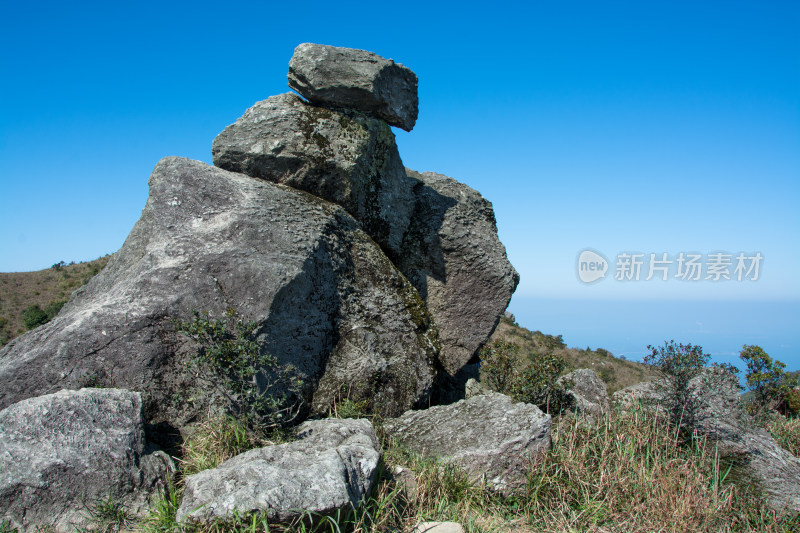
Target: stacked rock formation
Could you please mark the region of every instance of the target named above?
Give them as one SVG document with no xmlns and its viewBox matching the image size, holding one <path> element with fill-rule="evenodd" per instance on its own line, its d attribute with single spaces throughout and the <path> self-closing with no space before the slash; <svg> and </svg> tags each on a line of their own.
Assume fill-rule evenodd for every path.
<svg viewBox="0 0 800 533">
<path fill-rule="evenodd" d="M 255 322 L 262 350 L 273 355 L 303 383 L 302 397 L 309 413 L 324 413 L 343 393 L 366 400 L 385 416 L 398 416 L 407 409 L 430 404 L 438 386 L 457 374 L 491 335 L 519 280 L 499 240 L 491 204 L 470 188 L 447 176 L 404 169 L 389 123 L 410 130 L 417 117 L 416 75 L 405 67 L 365 51 L 305 44 L 298 46 L 290 63 L 290 82 L 308 101 L 290 92 L 257 103 L 213 141 L 215 167 L 173 156 L 160 161 L 150 179 L 150 196 L 141 217 L 124 244 L 101 273 L 76 292 L 53 321 L 14 340 L 0 352 L 0 408 L 31 397 L 98 382 L 142 393 L 147 422 L 169 431 L 182 427 L 218 401 L 186 368 L 187 356 L 196 348 L 189 339 L 175 333 L 175 319 L 188 320 L 195 309 L 220 317 L 232 307 L 247 322 Z"/>
<path fill-rule="evenodd" d="M 491 204 L 470 188 L 447 176 L 404 169 L 390 124 L 411 131 L 418 115 L 417 76 L 406 67 L 365 51 L 306 44 L 298 46 L 290 63 L 289 84 L 305 98 L 289 92 L 257 103 L 213 141 L 214 165 L 168 156 L 157 164 L 149 180 L 150 195 L 138 223 L 103 271 L 75 293 L 54 320 L 12 341 L 0 353 L 0 408 L 12 414 L 22 401 L 90 384 L 121 389 L 119 395 L 134 394 L 139 410 L 131 409 L 131 426 L 148 428 L 147 439 L 163 445 L 188 424 L 226 405 L 214 387 L 186 365 L 198 348 L 194 340 L 175 331 L 177 322 L 191 320 L 197 310 L 221 318 L 233 308 L 244 323 L 253 323 L 261 355 L 274 355 L 280 373 L 302 386 L 293 400 L 304 405 L 303 416 L 325 414 L 342 396 L 367 401 L 371 409 L 390 418 L 448 396 L 436 391 L 450 383 L 490 336 L 519 281 L 499 240 Z M 22 529 L 36 527 L 22 500 L 0 498 L 0 511 Z M 138 440 L 127 473 L 148 480 L 149 485 L 123 485 L 141 497 L 158 483 L 138 472 L 142 445 Z M 67 479 L 37 488 L 35 498 L 45 502 Z M 129 474 L 102 470 L 97 475 L 111 483 Z M 98 431 L 87 419 L 76 436 Z M 361 491 L 372 475 L 369 469 L 362 471 Z M 93 490 L 117 494 L 101 482 Z M 25 475 L 37 479 L 35 464 Z M 70 525 L 58 522 L 52 527 L 68 530 Z M 352 501 L 336 496 L 330 502 Z"/>
</svg>

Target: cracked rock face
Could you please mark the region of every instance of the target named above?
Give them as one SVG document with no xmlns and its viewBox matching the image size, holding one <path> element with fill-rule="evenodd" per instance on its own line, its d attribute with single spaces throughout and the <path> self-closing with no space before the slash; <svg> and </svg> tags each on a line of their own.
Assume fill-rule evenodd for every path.
<svg viewBox="0 0 800 533">
<path fill-rule="evenodd" d="M 364 419 L 326 419 L 306 422 L 297 428 L 298 441 L 251 450 L 226 461 L 216 468 L 200 472 L 187 478 L 183 501 L 177 513 L 177 520 L 223 518 L 236 509 L 240 511 L 265 511 L 270 517 L 282 521 L 291 521 L 305 511 L 324 514 L 357 506 L 371 491 L 376 478 L 381 455 L 379 442 L 371 423 Z"/>
<path fill-rule="evenodd" d="M 59 532 L 74 531 L 74 526 L 87 526 L 86 505 L 110 498 L 136 513 L 142 512 L 148 505 L 150 496 L 166 483 L 172 462 L 163 452 L 146 453 L 141 394 L 119 389 L 82 389 L 78 391 L 63 391 L 18 402 L 0 411 L 0 518 L 10 520 L 12 526 L 27 532 L 50 527 Z"/>
<path fill-rule="evenodd" d="M 142 392 L 148 422 L 180 427 L 215 400 L 184 366 L 189 340 L 174 333 L 174 318 L 190 319 L 192 310 L 208 311 L 217 318 L 233 307 L 246 322 L 256 322 L 263 350 L 275 356 L 281 365 L 292 365 L 295 375 L 303 380 L 305 399 L 313 412 L 323 412 L 346 389 L 351 397 L 368 399 L 376 410 L 392 417 L 427 401 L 433 383 L 439 338 L 420 296 L 353 219 L 339 207 L 308 194 L 187 159 L 169 157 L 158 163 L 150 179 L 150 196 L 141 217 L 124 244 L 102 272 L 75 293 L 54 320 L 12 341 L 0 353 L 0 409 L 20 400 L 93 381 Z"/>
<path fill-rule="evenodd" d="M 289 64 L 288 85 L 311 102 L 327 106 L 353 109 L 383 120 L 390 124 L 411 132 L 414 127 L 418 114 L 417 76 L 409 69 L 389 59 L 385 59 L 371 52 L 362 50 L 307 43 L 303 43 L 296 48 Z"/>
</svg>

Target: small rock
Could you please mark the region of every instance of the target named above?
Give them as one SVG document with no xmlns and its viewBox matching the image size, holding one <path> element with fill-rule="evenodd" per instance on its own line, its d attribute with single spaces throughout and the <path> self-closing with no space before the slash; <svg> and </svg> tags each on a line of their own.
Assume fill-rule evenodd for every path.
<svg viewBox="0 0 800 533">
<path fill-rule="evenodd" d="M 491 390 L 484 386 L 479 381 L 474 378 L 470 378 L 467 382 L 465 388 L 465 399 L 469 399 L 473 397 L 485 394 L 491 393 Z"/>
<path fill-rule="evenodd" d="M 464 529 L 459 523 L 453 522 L 420 522 L 412 531 L 412 533 L 464 533 Z"/>
<path fill-rule="evenodd" d="M 395 483 L 400 486 L 406 499 L 410 501 L 416 497 L 417 489 L 418 485 L 415 472 L 405 467 L 397 466 L 392 472 L 392 477 Z"/>
<path fill-rule="evenodd" d="M 401 417 L 388 420 L 383 427 L 386 433 L 414 452 L 461 466 L 474 481 L 485 481 L 492 487 L 502 492 L 511 492 L 525 481 L 527 467 L 532 458 L 550 448 L 551 418 L 534 405 L 514 402 L 507 396 L 495 393 L 475 397 L 445 406 L 437 406 L 424 410 L 406 412 Z"/>
<path fill-rule="evenodd" d="M 417 76 L 409 69 L 400 64 L 367 51 L 308 43 L 298 45 L 290 61 L 288 78 L 290 87 L 312 102 L 322 105 L 354 109 L 384 120 L 391 125 L 410 131 L 414 128 L 418 113 Z"/>
<path fill-rule="evenodd" d="M 372 424 L 366 419 L 328 419 L 307 422 L 297 428 L 298 441 L 251 450 L 224 462 L 216 468 L 200 472 L 186 478 L 186 487 L 183 500 L 177 514 L 177 520 L 223 518 L 235 509 L 265 511 L 269 517 L 288 522 L 305 511 L 328 513 L 359 504 L 372 489 L 380 459 L 380 446 Z"/>
<path fill-rule="evenodd" d="M 579 369 L 564 375 L 556 382 L 567 387 L 566 394 L 571 401 L 572 407 L 576 412 L 586 415 L 596 420 L 609 411 L 609 400 L 605 384 L 593 370 L 587 369 Z"/>
</svg>

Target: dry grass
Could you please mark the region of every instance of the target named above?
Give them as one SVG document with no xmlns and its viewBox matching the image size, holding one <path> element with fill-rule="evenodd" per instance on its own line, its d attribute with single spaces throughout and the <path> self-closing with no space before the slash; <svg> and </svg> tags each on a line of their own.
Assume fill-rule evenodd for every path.
<svg viewBox="0 0 800 533">
<path fill-rule="evenodd" d="M 657 377 L 651 368 L 647 365 L 614 357 L 611 353 L 599 348 L 595 350 L 587 350 L 560 346 L 555 347 L 554 337 L 526 329 L 515 324 L 503 316 L 489 342 L 501 340 L 520 346 L 520 354 L 524 359 L 528 353 L 535 351 L 539 352 L 552 350 L 554 354 L 566 360 L 573 369 L 586 368 L 594 370 L 606 384 L 609 395 L 626 387 L 645 381 L 649 381 Z"/>
<path fill-rule="evenodd" d="M 778 413 L 774 413 L 770 418 L 766 425 L 765 429 L 771 433 L 781 447 L 792 453 L 795 457 L 800 457 L 800 418 L 796 417 L 787 417 Z"/>
<path fill-rule="evenodd" d="M 52 303 L 66 301 L 74 290 L 86 283 L 106 265 L 111 256 L 105 256 L 93 261 L 52 267 L 41 271 L 12 273 L 0 273 L 0 346 L 26 331 L 21 315 L 22 310 L 30 306 L 37 305 L 43 309 Z"/>
</svg>

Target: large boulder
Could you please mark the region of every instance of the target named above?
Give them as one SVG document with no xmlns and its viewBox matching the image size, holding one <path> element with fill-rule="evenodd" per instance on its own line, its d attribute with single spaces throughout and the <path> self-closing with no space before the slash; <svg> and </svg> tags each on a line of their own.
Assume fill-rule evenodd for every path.
<svg viewBox="0 0 800 533">
<path fill-rule="evenodd" d="M 484 481 L 491 487 L 502 492 L 512 492 L 525 483 L 527 467 L 534 458 L 548 449 L 551 441 L 551 417 L 534 405 L 523 403 L 515 403 L 507 396 L 497 393 L 491 393 L 477 396 L 445 406 L 435 406 L 425 410 L 408 411 L 400 417 L 386 421 L 384 427 L 386 434 L 410 450 L 423 455 L 438 458 L 448 463 L 461 466 L 474 481 Z"/>
<path fill-rule="evenodd" d="M 12 526 L 27 531 L 51 528 L 59 532 L 74 531 L 75 526 L 88 526 L 89 511 L 100 502 L 110 500 L 135 513 L 140 513 L 146 508 L 150 496 L 165 483 L 172 467 L 170 458 L 162 452 L 147 453 L 140 393 L 114 389 L 82 389 L 77 391 L 63 391 L 21 401 L 0 411 L 0 519 L 8 520 Z"/>
<path fill-rule="evenodd" d="M 241 512 L 260 511 L 279 521 L 290 521 L 306 511 L 325 514 L 358 506 L 372 490 L 380 460 L 380 445 L 371 423 L 364 419 L 329 419 L 305 422 L 297 430 L 298 441 L 251 450 L 226 461 L 217 467 L 187 477 L 183 500 L 177 514 L 177 520 L 224 518 L 236 509 Z"/>
<path fill-rule="evenodd" d="M 700 434 L 709 437 L 715 444 L 722 458 L 734 466 L 733 474 L 757 485 L 772 508 L 780 512 L 787 511 L 800 512 L 800 460 L 781 447 L 769 433 L 756 425 L 755 421 L 743 408 L 741 404 L 738 379 L 735 375 L 720 368 L 709 368 L 690 382 L 694 394 L 699 400 L 699 408 L 695 420 L 695 428 Z"/>
<path fill-rule="evenodd" d="M 409 69 L 389 59 L 385 59 L 371 52 L 362 50 L 307 43 L 297 46 L 290 61 L 288 78 L 290 87 L 312 102 L 328 106 L 355 109 L 385 121 L 391 125 L 410 131 L 414 127 L 418 114 L 417 76 Z"/>
<path fill-rule="evenodd" d="M 432 172 L 417 172 L 407 169 L 409 177 L 413 178 L 415 205 L 409 228 L 396 264 L 418 290 L 434 318 L 439 329 L 442 346 L 441 362 L 448 375 L 454 376 L 471 360 L 493 332 L 506 308 L 519 281 L 519 275 L 507 259 L 505 248 L 498 238 L 493 206 L 476 191 L 452 178 Z"/>
<path fill-rule="evenodd" d="M 176 333 L 174 319 L 190 319 L 193 308 L 220 317 L 233 307 L 246 322 L 255 322 L 262 351 L 271 354 L 304 383 L 304 397 L 314 412 L 322 413 L 343 394 L 368 399 L 378 412 L 393 417 L 412 407 L 427 404 L 436 372 L 437 332 L 417 291 L 343 209 L 308 194 L 187 159 L 170 157 L 159 162 L 150 179 L 150 196 L 141 217 L 124 244 L 102 272 L 74 294 L 54 320 L 12 341 L 0 353 L 0 407 L 62 388 L 76 388 L 89 380 L 143 392 L 147 421 L 181 427 L 216 400 L 185 366 L 192 343 Z"/>
<path fill-rule="evenodd" d="M 212 154 L 214 163 L 217 167 L 282 184 L 311 193 L 343 207 L 362 224 L 364 230 L 391 255 L 399 253 L 413 210 L 412 182 L 406 175 L 391 129 L 383 122 L 360 113 L 347 110 L 331 110 L 305 103 L 296 94 L 286 93 L 256 103 L 235 122 L 223 130 L 213 141 Z"/>
<path fill-rule="evenodd" d="M 592 369 L 578 369 L 558 378 L 557 383 L 565 387 L 566 396 L 572 409 L 577 413 L 582 414 L 590 418 L 597 420 L 609 411 L 609 398 L 605 384 Z"/>
</svg>

